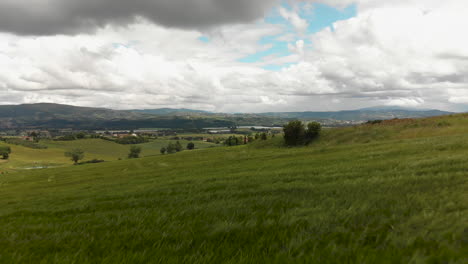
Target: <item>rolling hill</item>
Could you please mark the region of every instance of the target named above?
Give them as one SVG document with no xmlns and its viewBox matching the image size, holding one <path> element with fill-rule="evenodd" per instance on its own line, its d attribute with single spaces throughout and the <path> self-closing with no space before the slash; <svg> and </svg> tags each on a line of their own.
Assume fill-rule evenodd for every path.
<svg viewBox="0 0 468 264">
<path fill-rule="evenodd" d="M 55 104 L 28 104 L 24 105 L 0 105 L 0 129 L 17 129 L 40 128 L 51 129 L 68 128 L 89 130 L 155 128 L 190 129 L 199 129 L 210 127 L 255 126 L 279 126 L 293 119 L 298 119 L 306 121 L 313 120 L 325 123 L 333 122 L 339 124 L 345 121 L 359 121 L 364 122 L 369 120 L 401 118 L 418 118 L 444 115 L 452 113 L 436 110 L 423 110 L 394 107 L 381 107 L 347 111 L 331 112 L 289 112 L 240 114 L 216 113 L 187 109 L 172 109 L 166 108 L 158 109 L 136 110 L 121 111 L 101 108 L 94 108 Z"/>
<path fill-rule="evenodd" d="M 99 108 L 79 107 L 67 105 L 55 104 L 28 104 L 24 105 L 4 105 L 0 106 L 0 129 L 14 129 L 37 128 L 51 129 L 68 128 L 89 130 L 98 129 L 127 129 L 150 128 L 170 128 L 199 129 L 204 127 L 231 126 L 235 125 L 231 121 L 218 118 L 199 118 L 164 116 L 159 116 L 129 111 L 122 111 Z"/>
<path fill-rule="evenodd" d="M 263 113 L 262 115 L 271 117 L 288 118 L 292 118 L 304 120 L 317 119 L 328 119 L 346 121 L 358 121 L 381 120 L 400 118 L 419 118 L 452 114 L 451 112 L 429 109 L 419 109 L 405 108 L 394 106 L 384 106 L 382 107 L 378 107 L 366 108 L 355 110 L 328 112 L 277 112 Z"/>
<path fill-rule="evenodd" d="M 465 263 L 467 250 L 468 198 L 466 194 L 468 154 L 468 114 L 432 118 L 385 121 L 379 124 L 324 130 L 322 136 L 308 147 L 286 148 L 279 137 L 245 146 L 188 151 L 179 154 L 70 167 L 11 173 L 0 176 L 0 261 L 6 263 L 181 263 Z"/>
</svg>

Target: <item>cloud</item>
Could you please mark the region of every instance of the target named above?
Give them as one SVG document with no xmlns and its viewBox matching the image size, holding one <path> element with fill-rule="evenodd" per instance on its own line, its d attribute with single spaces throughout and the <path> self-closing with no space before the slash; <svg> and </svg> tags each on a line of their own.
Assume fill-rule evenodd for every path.
<svg viewBox="0 0 468 264">
<path fill-rule="evenodd" d="M 290 11 L 283 7 L 279 7 L 279 14 L 285 19 L 290 22 L 299 33 L 304 34 L 309 26 L 308 22 L 305 19 L 301 18 L 297 12 L 293 10 Z"/>
<path fill-rule="evenodd" d="M 124 27 L 109 25 L 95 28 L 95 32 L 70 35 L 31 37 L 14 34 L 0 34 L 0 103 L 19 103 L 50 102 L 109 107 L 118 109 L 172 107 L 188 107 L 214 111 L 249 112 L 276 111 L 336 110 L 392 104 L 449 110 L 466 109 L 459 104 L 468 104 L 468 37 L 463 33 L 468 26 L 466 16 L 468 5 L 464 1 L 396 0 L 391 2 L 367 0 L 341 1 L 328 0 L 323 2 L 337 5 L 356 2 L 359 8 L 358 17 L 334 23 L 333 30 L 328 28 L 313 35 L 289 31 L 285 25 L 256 21 L 249 23 L 251 17 L 259 18 L 274 0 L 255 3 L 256 15 L 240 17 L 235 24 L 219 25 L 233 20 L 223 18 L 203 20 L 212 22 L 189 23 L 185 20 L 173 23 L 156 21 L 150 17 L 134 19 Z M 267 37 L 287 40 L 291 54 L 284 56 L 267 56 L 257 63 L 240 63 L 239 59 L 269 49 L 268 45 L 261 41 Z M 49 32 L 78 32 L 80 28 L 64 22 L 64 27 Z M 278 71 L 268 71 L 261 68 L 267 64 L 274 65 L 293 64 Z M 93 20 L 92 25 L 114 23 L 103 15 L 101 20 Z M 155 3 L 182 3 L 176 0 L 154 2 Z M 117 16 L 115 22 L 124 23 L 123 16 Z M 204 42 L 198 39 L 205 35 L 210 41 Z M 201 8 L 207 1 L 197 1 Z M 19 30 L 23 33 L 33 32 L 37 30 Z M 202 32 L 191 28 L 203 28 Z M 45 9 L 39 12 L 52 12 Z M 145 1 L 136 1 L 137 5 Z"/>
<path fill-rule="evenodd" d="M 164 26 L 191 29 L 204 29 L 227 24 L 247 23 L 258 19 L 264 16 L 278 0 L 235 0 L 136 0 L 132 1 L 124 0 L 32 0 L 25 1 L 11 0 L 1 0 L 0 5 L 0 31 L 24 35 L 42 35 L 73 34 L 85 32 L 91 32 L 97 28 L 110 24 L 119 25 L 127 25 L 132 23 L 136 18 L 141 17 Z"/>
</svg>

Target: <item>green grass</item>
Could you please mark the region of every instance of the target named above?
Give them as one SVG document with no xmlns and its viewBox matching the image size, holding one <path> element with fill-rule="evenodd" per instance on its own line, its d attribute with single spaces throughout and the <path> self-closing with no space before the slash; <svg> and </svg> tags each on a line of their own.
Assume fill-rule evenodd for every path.
<svg viewBox="0 0 468 264">
<path fill-rule="evenodd" d="M 46 167 L 69 166 L 73 164 L 70 159 L 65 157 L 64 153 L 75 148 L 79 148 L 84 150 L 85 156 L 84 160 L 98 159 L 108 161 L 114 161 L 120 159 L 126 159 L 131 145 L 123 145 L 110 141 L 99 139 L 82 139 L 84 140 L 64 141 L 59 141 L 43 140 L 39 143 L 49 148 L 44 150 L 33 149 L 22 146 L 0 143 L 2 145 L 9 145 L 12 149 L 12 153 L 8 161 L 0 160 L 0 171 L 6 171 L 27 169 L 35 167 Z M 150 142 L 137 145 L 142 147 L 141 157 L 160 155 L 160 151 L 161 147 L 165 147 L 171 142 L 175 143 L 175 140 L 157 139 Z M 218 145 L 211 143 L 194 141 L 195 145 L 197 149 L 215 147 Z M 179 140 L 184 148 L 190 141 Z"/>
<path fill-rule="evenodd" d="M 468 196 L 468 124 L 466 116 L 444 117 L 452 126 L 434 127 L 435 121 L 412 121 L 426 123 L 417 129 L 398 124 L 329 130 L 310 147 L 296 148 L 280 147 L 280 138 L 247 146 L 187 151 L 178 154 L 79 166 L 22 172 L 0 175 L 0 263 L 305 263 L 466 263 L 468 248 Z M 368 139 L 357 138 L 367 134 Z"/>
<path fill-rule="evenodd" d="M 142 148 L 142 155 L 145 156 L 151 156 L 160 155 L 160 149 L 163 147 L 167 147 L 170 142 L 174 143 L 178 140 L 158 139 L 144 144 L 139 144 Z M 220 146 L 216 144 L 200 141 L 193 141 L 194 144 L 196 149 L 202 149 L 215 147 Z M 186 148 L 187 144 L 191 142 L 192 141 L 183 140 L 179 140 L 180 143 L 184 149 Z"/>
</svg>

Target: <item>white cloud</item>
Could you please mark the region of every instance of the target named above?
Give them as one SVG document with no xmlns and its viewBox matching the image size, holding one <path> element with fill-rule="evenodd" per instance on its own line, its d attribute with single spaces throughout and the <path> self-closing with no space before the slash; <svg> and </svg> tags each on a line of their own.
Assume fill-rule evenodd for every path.
<svg viewBox="0 0 468 264">
<path fill-rule="evenodd" d="M 231 25 L 208 29 L 203 32 L 161 27 L 140 19 L 126 28 L 107 26 L 92 34 L 82 34 L 74 36 L 22 37 L 9 34 L 0 34 L 0 103 L 29 103 L 42 101 L 117 108 L 189 107 L 209 110 L 238 112 L 314 110 L 335 110 L 382 104 L 443 108 L 449 110 L 459 109 L 458 104 L 468 104 L 468 36 L 462 33 L 468 28 L 467 11 L 468 5 L 465 1 L 451 0 L 442 1 L 428 0 L 398 0 L 390 2 L 375 0 L 341 1 L 327 0 L 322 2 L 344 6 L 356 1 L 359 9 L 358 17 L 335 23 L 334 30 L 326 29 L 314 35 L 302 35 L 308 23 L 298 16 L 296 11 L 282 10 L 283 14 L 294 25 L 298 33 L 290 34 L 283 25 L 273 25 L 258 21 L 248 24 Z M 267 56 L 257 63 L 248 64 L 237 62 L 241 58 L 269 48 L 259 42 L 264 36 L 280 36 L 290 42 L 291 55 L 282 57 Z M 278 72 L 266 71 L 260 67 L 266 64 L 281 65 L 287 63 L 297 63 Z M 197 40 L 204 35 L 211 40 L 207 43 Z"/>
<path fill-rule="evenodd" d="M 298 13 L 294 10 L 287 10 L 287 9 L 283 7 L 279 7 L 279 12 L 282 17 L 290 22 L 299 33 L 304 34 L 309 26 L 308 22 L 304 19 L 300 17 Z"/>
</svg>

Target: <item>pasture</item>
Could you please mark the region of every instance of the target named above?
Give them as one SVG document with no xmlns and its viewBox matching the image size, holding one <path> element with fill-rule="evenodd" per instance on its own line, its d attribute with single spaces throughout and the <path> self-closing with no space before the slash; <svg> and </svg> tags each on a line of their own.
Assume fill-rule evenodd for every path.
<svg viewBox="0 0 468 264">
<path fill-rule="evenodd" d="M 349 128 L 327 130 L 319 140 L 308 147 L 290 148 L 282 146 L 280 137 L 245 146 L 187 151 L 178 154 L 79 166 L 16 172 L 0 176 L 0 262 L 9 263 L 289 263 L 466 263 L 468 248 L 468 180 L 468 115 L 459 115 L 452 117 L 386 123 Z"/>
</svg>

